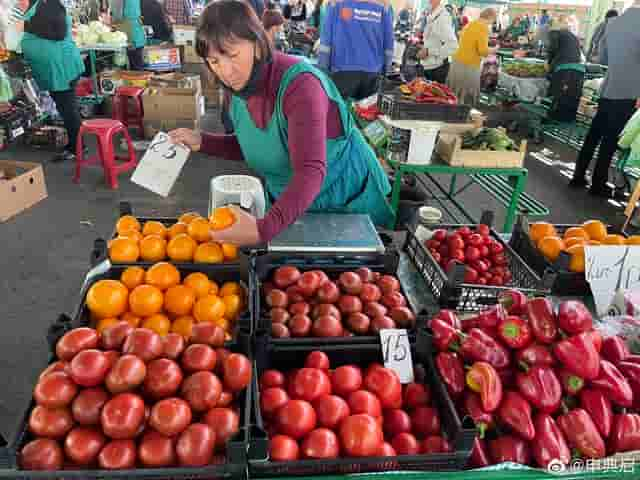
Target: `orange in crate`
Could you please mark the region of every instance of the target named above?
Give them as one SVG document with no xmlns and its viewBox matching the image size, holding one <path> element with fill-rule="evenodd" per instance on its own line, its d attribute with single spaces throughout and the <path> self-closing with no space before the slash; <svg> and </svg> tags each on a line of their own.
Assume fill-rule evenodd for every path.
<svg viewBox="0 0 640 480">
<path fill-rule="evenodd" d="M 155 234 L 147 235 L 141 240 L 139 245 L 140 249 L 140 256 L 143 261 L 152 262 L 156 262 L 165 259 L 167 251 L 166 252 L 167 242 L 162 236 Z"/>
<path fill-rule="evenodd" d="M 195 292 L 189 287 L 182 285 L 175 285 L 166 290 L 164 298 L 164 307 L 167 312 L 177 317 L 190 314 L 196 299 Z"/>
<path fill-rule="evenodd" d="M 163 238 L 166 238 L 167 234 L 167 229 L 161 222 L 155 221 L 147 221 L 144 225 L 142 231 L 143 236 L 154 235 L 158 235 Z"/>
<path fill-rule="evenodd" d="M 127 310 L 128 304 L 129 291 L 124 284 L 117 280 L 104 279 L 106 280 L 100 280 L 91 286 L 86 296 L 86 303 L 94 318 L 98 319 L 119 317 Z"/>
<path fill-rule="evenodd" d="M 195 304 L 193 310 L 193 315 L 197 322 L 214 322 L 219 319 L 224 317 L 226 307 L 221 298 L 213 295 L 209 295 L 198 300 Z"/>
<path fill-rule="evenodd" d="M 186 223 L 178 222 L 169 227 L 167 231 L 168 238 L 171 239 L 175 237 L 180 234 L 186 234 L 188 225 Z"/>
<path fill-rule="evenodd" d="M 234 224 L 236 220 L 235 216 L 232 211 L 229 207 L 222 207 L 215 209 L 211 216 L 210 215 L 209 221 L 213 230 L 218 231 L 226 229 L 230 227 Z"/>
<path fill-rule="evenodd" d="M 181 278 L 180 273 L 174 265 L 166 262 L 161 262 L 155 264 L 146 271 L 145 280 L 146 283 L 157 287 L 163 291 L 170 287 L 181 283 Z"/>
<path fill-rule="evenodd" d="M 226 243 L 222 243 L 221 246 L 222 250 L 225 260 L 232 261 L 237 259 L 238 257 L 238 250 L 237 246 L 232 244 Z"/>
<path fill-rule="evenodd" d="M 145 274 L 145 270 L 140 267 L 134 266 L 132 267 L 127 267 L 121 275 L 120 280 L 129 290 L 133 290 L 136 287 L 144 283 Z"/>
<path fill-rule="evenodd" d="M 187 234 L 181 233 L 170 240 L 167 246 L 167 254 L 170 259 L 176 262 L 189 262 L 193 260 L 193 257 L 197 247 L 197 242 Z"/>
<path fill-rule="evenodd" d="M 129 263 L 137 261 L 141 253 L 138 243 L 134 239 L 122 237 L 114 239 L 109 242 L 109 256 L 112 262 L 117 263 Z"/>
<path fill-rule="evenodd" d="M 222 249 L 218 243 L 212 242 L 206 242 L 208 243 L 203 243 L 198 246 L 194 254 L 194 261 L 198 263 L 222 263 L 224 260 L 224 255 Z"/>
<path fill-rule="evenodd" d="M 589 220 L 583 223 L 582 227 L 588 234 L 590 239 L 598 241 L 602 241 L 607 235 L 607 226 L 602 222 L 598 220 Z"/>
<path fill-rule="evenodd" d="M 571 247 L 567 248 L 566 252 L 570 255 L 570 259 L 568 267 L 570 271 L 575 272 L 583 273 L 585 270 L 585 258 L 584 245 L 574 245 Z"/>
<path fill-rule="evenodd" d="M 163 314 L 158 313 L 149 317 L 145 319 L 142 325 L 142 328 L 146 328 L 151 330 L 155 332 L 159 335 L 164 337 L 169 333 L 171 326 L 171 322 L 167 316 Z"/>
<path fill-rule="evenodd" d="M 625 245 L 626 241 L 625 237 L 621 235 L 615 234 L 608 234 L 610 235 L 605 236 L 602 242 L 605 245 Z"/>
<path fill-rule="evenodd" d="M 204 273 L 199 272 L 195 272 L 188 275 L 185 278 L 183 282 L 184 285 L 192 289 L 195 292 L 197 299 L 207 296 L 210 292 L 212 286 L 212 282 L 209 279 Z M 217 294 L 217 290 L 215 293 Z"/>
<path fill-rule="evenodd" d="M 542 239 L 538 244 L 538 248 L 547 259 L 553 262 L 557 259 L 561 251 L 565 250 L 565 245 L 563 240 L 556 236 L 547 236 Z"/>
<path fill-rule="evenodd" d="M 534 244 L 538 244 L 544 237 L 554 236 L 558 235 L 557 234 L 555 227 L 551 224 L 547 222 L 535 222 L 530 225 L 529 235 Z"/>
<path fill-rule="evenodd" d="M 208 241 L 210 237 L 209 235 L 211 227 L 209 223 L 206 219 L 202 218 L 197 218 L 188 224 L 187 231 L 188 235 L 192 237 L 196 241 L 200 243 Z"/>
<path fill-rule="evenodd" d="M 581 227 L 571 227 L 566 230 L 564 234 L 564 238 L 565 240 L 571 238 L 581 238 L 587 240 L 591 239 L 590 238 L 587 232 Z"/>
<path fill-rule="evenodd" d="M 123 233 L 131 230 L 140 231 L 142 227 L 140 223 L 136 218 L 131 215 L 125 215 L 120 217 L 116 223 L 116 230 L 119 235 L 123 235 Z"/>
<path fill-rule="evenodd" d="M 195 219 L 201 217 L 201 215 L 196 212 L 189 212 L 182 214 L 178 219 L 180 223 L 189 224 Z"/>
<path fill-rule="evenodd" d="M 566 239 L 565 240 L 565 245 L 567 249 L 575 245 L 582 245 L 587 244 L 588 240 L 578 237 L 571 237 Z"/>
<path fill-rule="evenodd" d="M 131 312 L 135 315 L 141 317 L 147 317 L 153 315 L 162 311 L 164 300 L 163 294 L 160 289 L 154 286 L 145 284 L 137 287 L 129 294 L 129 304 Z"/>
</svg>

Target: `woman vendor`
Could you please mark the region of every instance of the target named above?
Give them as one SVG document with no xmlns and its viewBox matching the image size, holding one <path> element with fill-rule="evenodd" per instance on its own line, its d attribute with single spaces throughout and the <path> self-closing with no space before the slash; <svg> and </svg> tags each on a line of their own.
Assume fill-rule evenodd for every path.
<svg viewBox="0 0 640 480">
<path fill-rule="evenodd" d="M 235 131 L 235 135 L 218 135 L 181 129 L 170 132 L 173 141 L 187 146 L 192 150 L 236 160 L 243 160 L 264 179 L 267 200 L 274 203 L 263 219 L 257 219 L 236 207 L 236 223 L 229 229 L 212 233 L 212 239 L 242 246 L 268 242 L 306 212 L 367 213 L 376 225 L 385 225 L 394 217 L 385 197 L 390 193 L 390 185 L 372 150 L 354 124 L 348 108 L 332 81 L 308 62 L 273 50 L 261 22 L 246 4 L 239 0 L 219 0 L 209 4 L 203 12 L 197 34 L 196 50 L 231 95 L 229 111 Z"/>
<path fill-rule="evenodd" d="M 144 60 L 143 55 L 146 39 L 141 18 L 141 0 L 111 0 L 111 15 L 114 26 L 117 29 L 126 33 L 128 38 L 129 47 L 127 51 L 130 70 L 144 70 Z"/>
<path fill-rule="evenodd" d="M 53 161 L 73 160 L 81 121 L 75 87 L 76 83 L 85 68 L 79 51 L 73 40 L 71 30 L 71 20 L 61 0 L 30 0 L 24 18 L 24 33 L 21 44 L 23 55 L 31 67 L 33 77 L 41 90 L 48 90 L 61 116 L 68 134 L 69 142 L 62 154 L 55 157 Z"/>
</svg>

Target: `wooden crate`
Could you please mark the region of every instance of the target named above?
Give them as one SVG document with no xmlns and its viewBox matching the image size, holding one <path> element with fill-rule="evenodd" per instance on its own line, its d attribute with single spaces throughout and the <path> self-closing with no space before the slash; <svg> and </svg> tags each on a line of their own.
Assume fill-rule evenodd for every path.
<svg viewBox="0 0 640 480">
<path fill-rule="evenodd" d="M 441 132 L 436 148 L 436 152 L 444 162 L 452 166 L 492 168 L 518 168 L 523 167 L 527 143 L 524 139 L 521 143 L 519 151 L 482 151 L 462 149 L 462 136 L 458 134 L 447 133 L 443 134 Z"/>
</svg>

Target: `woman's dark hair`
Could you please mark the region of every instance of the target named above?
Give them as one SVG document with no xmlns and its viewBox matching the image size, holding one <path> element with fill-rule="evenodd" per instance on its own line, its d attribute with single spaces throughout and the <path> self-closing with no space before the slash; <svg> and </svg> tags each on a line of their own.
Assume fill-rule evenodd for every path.
<svg viewBox="0 0 640 480">
<path fill-rule="evenodd" d="M 224 53 L 227 42 L 231 41 L 235 38 L 255 42 L 260 51 L 261 58 L 269 58 L 272 54 L 272 47 L 261 21 L 249 4 L 239 0 L 218 0 L 209 4 L 202 13 L 196 35 L 196 53 L 203 58 L 209 57 L 211 49 Z"/>
<path fill-rule="evenodd" d="M 25 31 L 45 39 L 55 41 L 61 41 L 65 39 L 67 32 L 66 18 L 67 14 L 65 7 L 60 0 L 44 0 L 40 2 L 34 15 L 30 20 L 25 22 Z M 29 0 L 29 9 L 36 3 L 36 0 Z"/>
<path fill-rule="evenodd" d="M 614 9 L 610 9 L 612 10 L 608 10 L 605 15 L 605 19 L 609 20 L 608 19 L 616 17 L 619 15 L 618 11 Z"/>
</svg>

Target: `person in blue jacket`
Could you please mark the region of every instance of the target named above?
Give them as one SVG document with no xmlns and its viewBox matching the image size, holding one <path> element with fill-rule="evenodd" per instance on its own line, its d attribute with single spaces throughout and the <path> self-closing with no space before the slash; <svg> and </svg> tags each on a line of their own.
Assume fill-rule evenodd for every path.
<svg viewBox="0 0 640 480">
<path fill-rule="evenodd" d="M 389 0 L 331 0 L 327 7 L 326 17 L 323 25 L 318 54 L 318 66 L 331 72 L 333 80 L 344 98 L 362 99 L 374 94 L 376 90 L 378 77 L 390 68 L 394 49 L 393 16 Z"/>
</svg>

